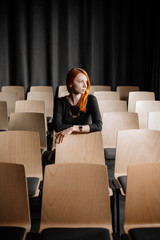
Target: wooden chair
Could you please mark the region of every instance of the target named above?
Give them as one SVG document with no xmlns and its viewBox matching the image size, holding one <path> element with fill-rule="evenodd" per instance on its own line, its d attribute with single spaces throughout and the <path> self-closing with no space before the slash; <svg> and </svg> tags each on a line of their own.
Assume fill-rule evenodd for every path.
<svg viewBox="0 0 160 240">
<path fill-rule="evenodd" d="M 69 93 L 67 90 L 67 89 L 66 85 L 61 85 L 59 86 L 58 87 L 58 97 L 66 96 L 64 94 L 65 92 L 67 96 Z"/>
<path fill-rule="evenodd" d="M 59 98 L 62 97 L 69 95 L 69 92 L 67 91 L 60 91 L 59 94 L 58 98 L 59 96 Z"/>
<path fill-rule="evenodd" d="M 0 131 L 4 130 L 8 130 L 8 117 L 7 106 L 7 102 L 5 101 L 0 101 Z"/>
<path fill-rule="evenodd" d="M 9 130 L 18 130 L 31 131 L 35 131 L 39 133 L 40 139 L 40 146 L 43 151 L 47 149 L 47 144 L 45 126 L 45 118 L 43 113 L 24 112 L 23 112 L 15 112 L 17 113 L 12 113 L 10 116 L 9 126 Z"/>
<path fill-rule="evenodd" d="M 30 92 L 52 92 L 53 94 L 53 87 L 51 86 L 31 86 L 30 88 Z"/>
<path fill-rule="evenodd" d="M 13 92 L 18 93 L 18 100 L 24 100 L 24 86 L 2 86 L 2 87 L 1 91 L 4 92 L 4 91 L 7 92 Z"/>
<path fill-rule="evenodd" d="M 70 135 L 65 138 L 61 144 L 56 144 L 56 150 L 55 163 L 89 163 L 100 164 L 105 165 L 104 151 L 103 148 L 102 133 L 100 132 L 95 132 L 93 133 L 87 133 L 77 134 L 75 133 Z"/>
<path fill-rule="evenodd" d="M 47 119 L 45 113 L 45 102 L 40 100 L 24 100 L 20 101 L 16 101 L 15 106 L 15 112 L 32 112 L 43 113 L 45 117 L 45 122 L 46 130 L 47 132 Z"/>
<path fill-rule="evenodd" d="M 29 232 L 31 224 L 30 221 L 30 217 L 28 197 L 26 180 L 25 169 L 23 165 L 10 163 L 4 163 L 0 162 L 0 239 L 15 239 L 24 240 L 27 232 Z"/>
<path fill-rule="evenodd" d="M 105 159 L 108 160 L 115 160 L 116 149 L 117 135 L 118 131 L 123 130 L 133 129 L 137 129 L 139 128 L 138 115 L 137 113 L 121 112 L 109 112 L 103 114 L 103 125 L 102 132 L 103 140 L 103 144 L 105 155 Z"/>
<path fill-rule="evenodd" d="M 95 91 L 111 91 L 111 86 L 101 85 L 91 85 L 89 90 L 89 94 L 94 94 Z"/>
<path fill-rule="evenodd" d="M 117 92 L 119 92 L 120 100 L 123 100 L 128 102 L 129 92 L 138 91 L 139 91 L 139 86 L 117 86 L 116 89 Z"/>
<path fill-rule="evenodd" d="M 53 92 L 28 92 L 27 95 L 27 100 L 40 100 L 45 102 L 45 113 L 46 117 L 50 118 L 51 120 L 53 117 Z"/>
<path fill-rule="evenodd" d="M 135 112 L 136 102 L 136 101 L 149 100 L 155 100 L 155 93 L 153 92 L 137 91 L 135 92 L 131 92 L 129 93 L 128 104 L 128 111 L 131 112 Z"/>
<path fill-rule="evenodd" d="M 2 91 L 4 92 L 0 92 L 0 101 L 6 101 L 7 103 L 7 107 L 8 117 L 9 117 L 11 113 L 15 112 L 15 103 L 18 99 L 18 93 L 14 92 L 8 92 Z"/>
<path fill-rule="evenodd" d="M 5 132 L 0 132 L 0 162 L 5 162 L 23 164 L 25 167 L 26 175 L 28 183 L 28 187 L 29 195 L 33 196 L 38 194 L 38 189 L 39 183 L 42 179 L 42 167 L 41 162 L 40 143 L 39 132 L 27 131 L 3 131 Z"/>
<path fill-rule="evenodd" d="M 133 165 L 134 164 L 152 162 L 156 161 L 159 162 L 160 160 L 160 131 L 156 130 L 136 129 L 132 130 L 126 130 L 118 131 L 117 139 L 116 152 L 115 167 L 114 174 L 115 180 L 114 178 L 113 182 L 117 190 L 117 199 L 115 204 L 118 206 L 116 206 L 117 212 L 117 225 L 118 233 L 120 228 L 119 223 L 119 194 L 125 195 L 126 193 L 127 173 L 127 169 L 129 165 Z"/>
<path fill-rule="evenodd" d="M 116 153 L 115 166 L 115 174 L 114 172 L 115 179 L 119 180 L 121 176 L 127 176 L 127 169 L 128 165 L 139 163 L 142 163 L 156 161 L 160 161 L 160 150 L 159 146 L 160 142 L 160 133 L 158 130 L 136 129 L 134 130 L 127 130 L 119 131 L 117 137 Z M 125 192 L 123 188 L 122 190 L 122 194 L 125 194 Z"/>
<path fill-rule="evenodd" d="M 103 119 L 103 113 L 108 112 L 127 112 L 127 103 L 126 101 L 116 100 L 98 100 L 99 109 L 100 109 L 101 116 Z"/>
<path fill-rule="evenodd" d="M 149 112 L 148 119 L 148 129 L 156 130 L 160 130 L 160 112 Z"/>
<path fill-rule="evenodd" d="M 148 121 L 149 113 L 152 112 L 157 112 L 159 111 L 160 113 L 160 101 L 154 101 L 156 100 L 151 101 L 147 100 L 149 101 L 136 101 L 136 107 L 135 111 L 138 113 L 139 123 L 139 127 L 143 129 L 143 128 L 146 129 L 148 128 Z"/>
<path fill-rule="evenodd" d="M 92 94 L 98 99 L 96 100 L 120 100 L 119 95 L 119 93 L 118 92 L 110 91 L 96 91 Z"/>
<path fill-rule="evenodd" d="M 40 227 L 41 239 L 75 239 L 85 239 L 112 239 L 112 231 L 110 207 L 110 201 L 108 193 L 108 178 L 106 166 L 95 164 L 69 163 L 67 164 L 58 164 L 46 166 L 45 170 L 43 191 L 42 200 L 42 210 Z"/>
<path fill-rule="evenodd" d="M 129 239 L 133 240 L 144 239 L 159 239 L 160 237 L 160 183 L 159 179 L 160 175 L 160 162 L 155 162 L 151 163 L 146 163 L 128 166 L 127 175 L 127 185 L 125 205 L 124 226 L 125 233 L 129 235 Z M 127 239 L 126 237 L 122 236 L 122 239 Z"/>
</svg>

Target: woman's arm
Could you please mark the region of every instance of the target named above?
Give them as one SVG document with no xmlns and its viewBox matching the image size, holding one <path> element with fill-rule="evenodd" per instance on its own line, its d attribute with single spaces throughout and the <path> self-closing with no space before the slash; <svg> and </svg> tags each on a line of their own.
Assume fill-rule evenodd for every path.
<svg viewBox="0 0 160 240">
<path fill-rule="evenodd" d="M 90 132 L 101 131 L 102 129 L 102 121 L 100 112 L 97 100 L 95 96 L 93 95 L 89 95 L 89 104 L 88 108 L 90 109 L 87 109 L 91 112 L 92 120 L 92 124 L 89 124 L 90 130 Z"/>
<path fill-rule="evenodd" d="M 64 124 L 63 121 L 63 102 L 62 102 L 63 100 L 59 98 L 58 97 L 55 101 L 54 108 L 54 112 L 52 125 L 52 129 L 56 131 L 54 132 L 59 132 L 65 129 L 69 128 L 73 126 L 72 124 Z"/>
</svg>

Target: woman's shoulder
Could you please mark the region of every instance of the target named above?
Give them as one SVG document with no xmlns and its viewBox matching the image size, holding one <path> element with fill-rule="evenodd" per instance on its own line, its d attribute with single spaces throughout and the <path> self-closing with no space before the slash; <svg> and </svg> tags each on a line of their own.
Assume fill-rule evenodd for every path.
<svg viewBox="0 0 160 240">
<path fill-rule="evenodd" d="M 93 102 L 97 100 L 95 96 L 91 94 L 89 94 L 88 97 L 88 102 L 92 103 Z"/>
</svg>

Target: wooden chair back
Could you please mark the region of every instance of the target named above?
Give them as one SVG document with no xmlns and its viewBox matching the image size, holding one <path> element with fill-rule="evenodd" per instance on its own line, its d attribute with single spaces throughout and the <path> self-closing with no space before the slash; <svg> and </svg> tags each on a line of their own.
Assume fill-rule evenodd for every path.
<svg viewBox="0 0 160 240">
<path fill-rule="evenodd" d="M 149 113 L 152 112 L 160 112 L 160 101 L 154 101 L 156 100 L 151 101 L 147 100 L 149 101 L 136 101 L 136 107 L 135 111 L 138 113 L 139 123 L 139 127 L 143 129 L 147 129 L 148 127 L 148 121 Z"/>
<path fill-rule="evenodd" d="M 159 212 L 160 204 L 160 183 L 159 179 L 160 167 L 160 162 L 154 162 L 150 163 L 146 163 L 130 166 L 128 166 L 127 177 L 127 185 L 125 205 L 124 228 L 127 234 L 129 229 L 138 228 L 148 228 L 146 227 L 155 228 L 160 227 L 160 210 Z"/>
<path fill-rule="evenodd" d="M 18 93 L 14 92 L 10 92 L 4 91 L 2 92 L 0 92 L 0 101 L 6 101 L 7 103 L 7 107 L 8 117 L 9 117 L 11 113 L 15 112 L 15 104 L 18 99 Z"/>
<path fill-rule="evenodd" d="M 139 128 L 138 115 L 137 113 L 121 112 L 109 112 L 103 114 L 103 129 L 102 127 L 103 144 L 104 148 L 116 148 L 117 136 L 118 131 L 123 130 L 133 129 L 137 129 Z"/>
<path fill-rule="evenodd" d="M 9 130 L 18 130 L 31 131 L 35 131 L 39 133 L 40 139 L 40 148 L 46 150 L 47 146 L 46 138 L 45 123 L 45 118 L 43 113 L 24 112 L 15 112 L 17 113 L 12 113 L 10 116 L 9 126 Z"/>
<path fill-rule="evenodd" d="M 24 166 L 20 164 L 6 163 L 0 162 L 0 214 L 0 227 L 21 227 L 26 229 L 26 232 L 29 232 L 31 224 L 30 219 L 29 205 L 27 188 L 25 170 Z M 5 235 L 4 238 L 5 240 Z"/>
<path fill-rule="evenodd" d="M 45 170 L 43 190 L 42 203 L 42 211 L 41 218 L 40 231 L 46 228 L 81 228 L 92 227 L 90 228 L 100 227 L 107 228 L 112 232 L 111 222 L 110 203 L 108 188 L 108 179 L 107 170 L 106 166 L 102 165 L 94 164 L 86 164 L 78 163 L 76 164 L 70 163 L 66 164 L 60 164 L 50 165 L 46 166 Z M 52 191 L 55 194 L 51 194 Z"/>
<path fill-rule="evenodd" d="M 0 130 L 8 130 L 8 117 L 7 106 L 7 102 L 5 101 L 0 101 Z"/>
<path fill-rule="evenodd" d="M 52 92 L 53 94 L 53 87 L 51 86 L 31 86 L 30 88 L 30 92 Z"/>
<path fill-rule="evenodd" d="M 1 88 L 2 92 L 6 91 L 4 92 L 13 92 L 18 93 L 18 100 L 24 100 L 24 86 L 2 86 L 2 90 Z"/>
<path fill-rule="evenodd" d="M 96 100 L 120 100 L 119 97 L 119 93 L 118 92 L 110 91 L 96 91 L 92 94 L 98 99 Z"/>
<path fill-rule="evenodd" d="M 117 92 L 119 92 L 120 100 L 123 100 L 128 102 L 129 92 L 138 91 L 139 91 L 139 86 L 117 86 L 116 89 Z"/>
<path fill-rule="evenodd" d="M 160 130 L 160 112 L 149 112 L 148 119 L 148 129 L 156 130 Z"/>
<path fill-rule="evenodd" d="M 89 90 L 89 94 L 94 94 L 95 91 L 111 91 L 111 86 L 101 85 L 91 85 Z"/>
<path fill-rule="evenodd" d="M 136 105 L 136 101 L 147 100 L 155 100 L 155 93 L 153 92 L 137 91 L 135 92 L 129 92 L 128 105 L 128 111 L 131 112 L 135 112 Z"/>
<path fill-rule="evenodd" d="M 134 130 L 126 130 L 118 131 L 117 140 L 116 151 L 115 168 L 114 175 L 116 179 L 120 176 L 128 175 L 127 174 L 127 167 L 132 164 L 151 162 L 155 161 L 159 162 L 160 160 L 160 131 L 156 130 L 136 129 Z"/>
<path fill-rule="evenodd" d="M 46 117 L 50 117 L 53 118 L 53 92 L 28 92 L 27 95 L 27 100 L 40 100 L 45 102 L 45 113 Z"/>
<path fill-rule="evenodd" d="M 69 95 L 69 92 L 67 91 L 60 91 L 59 94 L 58 98 L 59 96 L 59 98 L 62 97 Z"/>
<path fill-rule="evenodd" d="M 5 162 L 21 164 L 25 165 L 26 177 L 36 177 L 42 180 L 42 167 L 41 163 L 40 142 L 39 132 L 28 131 L 3 131 L 5 132 L 0 132 L 0 162 Z"/>
<path fill-rule="evenodd" d="M 47 130 L 47 119 L 45 113 L 45 102 L 41 100 L 24 100 L 20 101 L 16 101 L 15 106 L 15 112 L 32 112 L 43 113 L 45 116 L 45 120 L 46 132 Z"/>
<path fill-rule="evenodd" d="M 66 96 L 64 94 L 64 93 L 68 93 L 66 95 L 70 94 L 69 93 L 67 90 L 67 89 L 66 85 L 61 85 L 59 86 L 58 87 L 58 97 Z M 62 95 L 62 93 L 63 93 L 63 94 Z"/>
<path fill-rule="evenodd" d="M 98 100 L 99 110 L 100 108 L 101 117 L 103 117 L 103 113 L 110 112 L 127 112 L 127 103 L 126 101 L 116 100 Z"/>
<path fill-rule="evenodd" d="M 61 144 L 56 144 L 56 152 L 55 163 L 90 163 L 105 164 L 104 151 L 103 146 L 102 133 L 100 132 L 96 132 L 92 133 L 87 133 L 77 134 L 75 133 L 70 135 L 65 138 Z"/>
</svg>

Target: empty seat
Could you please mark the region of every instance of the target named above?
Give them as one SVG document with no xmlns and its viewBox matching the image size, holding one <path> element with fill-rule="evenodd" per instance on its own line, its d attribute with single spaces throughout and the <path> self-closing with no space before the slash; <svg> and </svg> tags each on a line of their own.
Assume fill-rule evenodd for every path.
<svg viewBox="0 0 160 240">
<path fill-rule="evenodd" d="M 9 117 L 11 113 L 15 112 L 15 104 L 18 99 L 18 93 L 14 92 L 9 92 L 5 91 L 7 92 L 3 91 L 5 92 L 0 92 L 0 101 L 6 101 L 7 103 L 7 107 L 8 117 Z"/>
<path fill-rule="evenodd" d="M 119 97 L 119 93 L 118 92 L 110 91 L 96 91 L 92 94 L 98 99 L 96 100 L 120 100 Z"/>
<path fill-rule="evenodd" d="M 0 131 L 3 130 L 8 130 L 8 119 L 7 106 L 7 102 L 5 101 L 0 101 Z"/>
<path fill-rule="evenodd" d="M 41 237 L 42 240 L 47 239 L 94 239 L 111 239 L 112 229 L 111 221 L 110 204 L 108 189 L 108 178 L 106 166 L 95 164 L 69 163 L 67 164 L 58 164 L 46 166 L 45 170 L 42 201 L 42 209 L 40 229 Z"/>
<path fill-rule="evenodd" d="M 126 101 L 116 100 L 98 100 L 98 103 L 101 115 L 103 118 L 103 113 L 112 112 L 127 112 L 127 103 Z"/>
<path fill-rule="evenodd" d="M 129 92 L 138 91 L 139 91 L 139 86 L 117 86 L 116 89 L 117 92 L 119 92 L 120 100 L 124 100 L 128 102 Z"/>
<path fill-rule="evenodd" d="M 24 86 L 2 86 L 2 90 L 0 91 L 5 92 L 3 91 L 8 92 L 14 92 L 18 94 L 18 100 L 24 100 Z"/>
<path fill-rule="evenodd" d="M 24 240 L 27 232 L 29 232 L 31 224 L 30 221 L 30 217 L 28 197 L 27 186 L 26 181 L 26 177 L 24 165 L 18 164 L 8 163 L 4 163 L 0 162 L 0 238 L 3 239 L 10 240 L 8 239 Z"/>
</svg>

